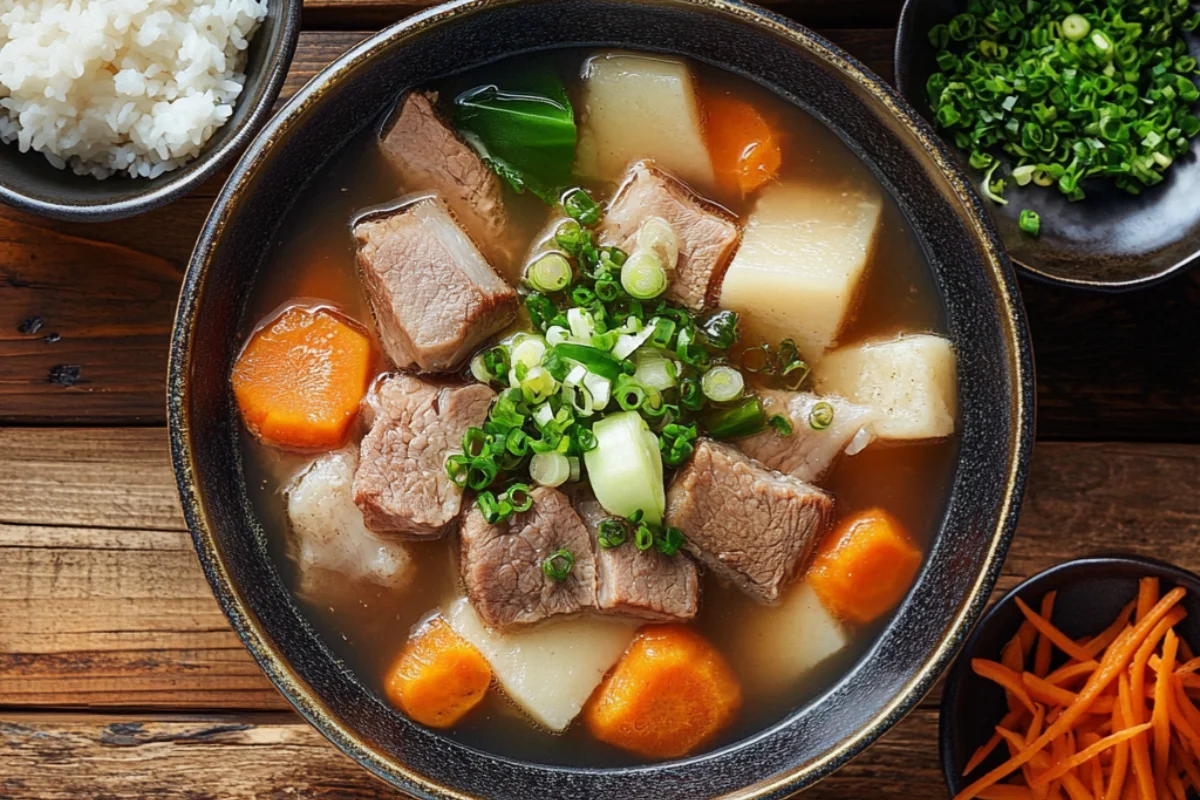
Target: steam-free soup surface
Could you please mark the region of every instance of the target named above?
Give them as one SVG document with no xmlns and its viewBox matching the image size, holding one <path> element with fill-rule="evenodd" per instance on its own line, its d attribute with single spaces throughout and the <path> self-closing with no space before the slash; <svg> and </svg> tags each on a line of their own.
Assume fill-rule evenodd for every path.
<svg viewBox="0 0 1200 800">
<path fill-rule="evenodd" d="M 283 578 L 333 653 L 383 698 L 386 675 L 416 625 L 461 594 L 456 536 L 408 544 L 416 579 L 399 590 L 335 574 L 302 576 L 290 541 L 284 491 L 313 456 L 268 445 L 248 431 L 242 435 L 247 485 Z M 872 187 L 883 197 L 875 241 L 849 316 L 836 335 L 839 347 L 912 333 L 938 333 L 945 329 L 941 306 L 919 246 L 895 204 L 880 187 L 866 164 L 812 116 L 753 84 L 703 65 L 690 65 L 696 81 L 709 95 L 724 90 L 758 108 L 777 134 L 782 158 L 772 184 L 836 187 L 858 184 Z M 403 187 L 378 146 L 379 126 L 371 126 L 316 173 L 280 227 L 245 313 L 244 330 L 247 337 L 271 314 L 288 305 L 321 305 L 363 325 L 373 344 L 373 371 L 382 374 L 389 369 L 360 280 L 350 222 L 364 209 L 393 202 L 412 187 Z M 763 673 L 763 652 L 769 652 L 773 611 L 709 572 L 704 573 L 699 615 L 689 624 L 719 649 L 740 679 L 744 703 L 735 720 L 706 749 L 734 741 L 774 723 L 830 687 L 869 650 L 891 613 L 864 624 L 846 624 L 848 646 L 799 680 L 782 685 Z M 855 455 L 841 455 L 819 484 L 835 497 L 838 519 L 881 507 L 909 533 L 919 551 L 927 552 L 944 510 L 957 446 L 954 435 L 929 441 L 876 441 Z M 491 690 L 482 704 L 445 733 L 457 740 L 493 753 L 545 763 L 596 766 L 642 763 L 645 759 L 595 740 L 578 720 L 560 735 L 538 728 L 498 690 Z M 518 243 L 511 260 L 493 259 L 497 272 L 515 285 L 520 281 L 527 251 L 552 215 L 547 205 L 532 195 L 505 192 L 512 239 Z M 705 190 L 706 199 L 721 205 L 744 225 L 763 190 L 744 196 L 726 186 Z M 561 74 L 576 77 L 589 53 L 567 52 L 557 55 Z M 597 200 L 611 197 L 617 186 L 612 181 L 586 181 Z M 459 77 L 441 87 L 444 95 L 485 79 L 482 74 Z M 487 67 L 486 80 L 522 66 L 514 60 Z M 567 88 L 577 109 L 582 104 L 580 80 L 568 77 Z M 350 436 L 353 442 L 363 434 L 360 420 Z"/>
</svg>

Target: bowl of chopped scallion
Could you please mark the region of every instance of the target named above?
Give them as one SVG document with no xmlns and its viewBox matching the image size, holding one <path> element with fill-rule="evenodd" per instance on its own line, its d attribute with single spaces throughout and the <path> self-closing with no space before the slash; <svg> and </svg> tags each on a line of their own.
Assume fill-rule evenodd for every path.
<svg viewBox="0 0 1200 800">
<path fill-rule="evenodd" d="M 901 17 L 895 56 L 896 86 L 967 164 L 1015 262 L 1030 275 L 1056 283 L 1112 291 L 1153 284 L 1200 261 L 1200 30 L 1200 6 L 1187 0 L 907 0 Z"/>
</svg>

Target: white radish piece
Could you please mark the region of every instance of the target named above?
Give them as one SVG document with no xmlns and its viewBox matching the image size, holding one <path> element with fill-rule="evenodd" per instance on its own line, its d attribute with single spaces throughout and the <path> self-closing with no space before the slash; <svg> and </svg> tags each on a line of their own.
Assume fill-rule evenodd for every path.
<svg viewBox="0 0 1200 800">
<path fill-rule="evenodd" d="M 581 118 L 576 170 L 581 176 L 603 181 L 618 181 L 633 161 L 650 158 L 661 168 L 700 188 L 710 188 L 715 182 L 713 169 L 702 131 L 701 117 L 690 67 L 684 60 L 660 55 L 611 52 L 590 57 L 583 67 Z"/>
<path fill-rule="evenodd" d="M 853 402 L 872 407 L 878 416 L 874 424 L 875 434 L 882 439 L 916 440 L 946 437 L 954 432 L 956 411 L 956 359 L 951 342 L 941 337 L 929 334 L 916 334 L 883 341 L 874 341 L 843 348 L 829 354 L 814 371 L 819 392 L 840 394 Z"/>
<path fill-rule="evenodd" d="M 450 605 L 444 615 L 454 631 L 476 647 L 489 663 L 499 684 L 509 697 L 537 723 L 552 731 L 559 732 L 567 728 L 607 672 L 623 653 L 632 639 L 637 623 L 626 620 L 585 617 L 543 623 L 531 628 L 502 633 L 486 628 L 466 598 L 459 598 Z"/>
<path fill-rule="evenodd" d="M 410 552 L 404 543 L 377 535 L 366 528 L 361 511 L 353 499 L 353 478 L 358 460 L 356 448 L 350 447 L 319 456 L 286 490 L 287 509 L 296 556 L 302 575 L 302 588 L 324 580 L 322 573 L 335 573 L 344 581 L 363 580 L 386 588 L 399 589 L 406 587 L 413 580 L 415 568 Z"/>
<path fill-rule="evenodd" d="M 871 252 L 882 208 L 882 198 L 876 187 L 781 184 L 765 188 L 746 225 L 741 244 L 725 276 L 719 306 L 739 312 L 746 341 L 765 341 L 773 345 L 785 338 L 794 339 L 801 354 L 813 364 L 835 341 L 856 300 L 857 291 Z"/>
</svg>

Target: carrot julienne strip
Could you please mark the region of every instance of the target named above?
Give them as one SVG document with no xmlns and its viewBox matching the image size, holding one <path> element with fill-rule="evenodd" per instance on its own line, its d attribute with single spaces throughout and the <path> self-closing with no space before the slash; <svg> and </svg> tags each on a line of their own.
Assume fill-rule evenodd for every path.
<svg viewBox="0 0 1200 800">
<path fill-rule="evenodd" d="M 1136 600 L 1132 600 L 1124 606 L 1114 621 L 1101 633 L 1085 642 L 1080 643 L 1094 658 L 1105 650 L 1112 642 L 1129 621 L 1136 607 Z"/>
<path fill-rule="evenodd" d="M 1129 742 L 1123 741 L 1117 744 L 1112 763 L 1112 770 L 1109 777 L 1109 783 L 1103 800 L 1120 800 L 1124 788 L 1129 756 Z M 1119 677 L 1118 697 L 1119 701 L 1115 706 L 1113 712 L 1113 728 L 1114 732 L 1125 729 L 1127 725 L 1127 718 L 1125 714 L 1125 706 L 1129 705 L 1129 693 L 1127 676 L 1123 672 Z"/>
<path fill-rule="evenodd" d="M 1099 669 L 1091 676 L 1073 704 L 1065 710 L 1036 740 L 1023 751 L 979 778 L 957 795 L 955 800 L 969 800 L 978 796 L 979 791 L 993 785 L 1019 768 L 1052 741 L 1070 728 L 1075 722 L 1126 667 L 1145 638 L 1164 616 L 1174 608 L 1185 594 L 1184 589 L 1177 587 L 1159 601 L 1132 629 L 1126 627 L 1106 652 Z M 1137 736 L 1132 741 L 1139 741 Z"/>
<path fill-rule="evenodd" d="M 1162 795 L 1167 783 L 1167 770 L 1170 751 L 1170 732 L 1169 709 L 1167 698 L 1170 686 L 1169 677 L 1174 668 L 1176 654 L 1178 647 L 1178 639 L 1173 630 L 1167 630 L 1160 664 L 1156 676 L 1153 712 L 1151 718 L 1154 734 L 1154 761 L 1156 792 L 1158 796 Z"/>
<path fill-rule="evenodd" d="M 1000 743 L 1001 737 L 999 733 L 994 733 L 988 741 L 978 748 L 969 760 L 963 770 L 963 776 L 969 775 L 986 760 Z M 1009 728 L 1018 723 L 1025 714 L 1024 709 L 1018 709 L 1009 712 L 1000 722 L 1000 727 Z M 1039 713 L 1044 714 L 1044 709 L 1039 707 Z"/>
<path fill-rule="evenodd" d="M 1035 707 L 1023 685 L 1019 675 L 998 662 L 982 659 L 971 659 L 972 670 L 981 677 L 993 681 L 1009 692 L 1027 708 L 1031 714 L 1037 713 Z"/>
<path fill-rule="evenodd" d="M 1136 620 L 1140 623 L 1158 601 L 1159 591 L 1159 580 L 1155 577 L 1144 577 L 1139 582 L 1139 590 L 1137 600 L 1137 605 Z"/>
<path fill-rule="evenodd" d="M 1027 624 L 1037 632 L 1037 642 L 1034 660 L 1034 673 L 1040 677 L 1045 676 L 1049 671 L 1052 654 L 1052 647 L 1049 638 L 1027 617 L 1024 624 Z M 1042 598 L 1040 609 L 1042 617 L 1048 620 L 1052 618 L 1054 605 L 1056 600 L 1056 592 L 1050 591 Z"/>
<path fill-rule="evenodd" d="M 1017 596 L 1015 600 L 1018 607 L 1035 628 L 1057 648 L 1078 661 L 1092 661 L 1092 655 L 1086 649 L 1075 642 L 1063 633 L 1046 618 L 1036 613 Z"/>
<path fill-rule="evenodd" d="M 1195 723 L 1200 721 L 1200 715 L 1187 697 L 1178 678 L 1172 678 L 1173 692 L 1168 697 L 1172 712 L 1171 717 L 1172 724 L 1180 731 L 1184 739 L 1189 745 L 1196 756 L 1200 758 L 1200 732 Z"/>
<path fill-rule="evenodd" d="M 1200 670 L 1200 658 L 1192 658 L 1181 665 L 1175 670 L 1176 675 L 1192 674 Z M 1181 640 L 1180 644 L 1182 649 L 1183 642 Z"/>
<path fill-rule="evenodd" d="M 1045 676 L 1046 682 L 1059 687 L 1077 678 L 1088 676 L 1099 667 L 1099 663 L 1094 660 L 1065 665 Z"/>
<path fill-rule="evenodd" d="M 1151 728 L 1150 722 L 1142 725 L 1126 729 L 1110 735 L 1073 755 L 1069 758 L 1057 764 L 1047 772 L 1034 776 L 1033 785 L 1046 784 L 1055 779 L 1061 777 L 1080 766 L 1090 761 L 1102 752 L 1120 743 L 1136 736 Z"/>
</svg>

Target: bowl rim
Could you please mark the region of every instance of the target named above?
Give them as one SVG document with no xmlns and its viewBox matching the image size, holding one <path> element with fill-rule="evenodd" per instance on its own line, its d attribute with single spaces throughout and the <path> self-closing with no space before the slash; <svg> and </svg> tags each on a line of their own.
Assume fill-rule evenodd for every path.
<svg viewBox="0 0 1200 800">
<path fill-rule="evenodd" d="M 990 530 L 978 571 L 939 644 L 873 719 L 819 758 L 724 796 L 740 798 L 782 797 L 820 780 L 847 763 L 905 716 L 931 689 L 986 606 L 1016 527 L 1034 440 L 1034 367 L 1027 323 L 1016 280 L 1003 247 L 970 181 L 926 122 L 890 86 L 838 46 L 796 22 L 742 0 L 658 0 L 686 12 L 720 14 L 784 40 L 789 45 L 810 54 L 860 87 L 918 142 L 946 180 L 956 202 L 963 208 L 966 227 L 987 264 L 1005 344 L 1004 358 L 1013 378 L 1009 401 L 1012 412 L 996 524 Z M 216 245 L 247 182 L 278 138 L 291 131 L 298 116 L 333 84 L 406 37 L 461 16 L 526 3 L 532 0 L 452 0 L 414 14 L 368 37 L 334 60 L 289 100 L 243 154 L 216 201 L 194 250 L 181 290 L 171 341 L 167 401 L 172 458 L 184 512 L 200 562 L 219 602 L 243 642 L 286 700 L 333 744 L 381 780 L 426 797 L 471 798 L 396 762 L 341 723 L 293 670 L 249 608 L 225 565 L 196 482 L 188 398 L 195 316 L 203 297 L 203 281 Z M 631 769 L 653 771 L 681 762 L 665 762 Z M 549 769 L 567 771 L 573 768 L 545 766 Z"/>
<path fill-rule="evenodd" d="M 268 0 L 269 13 L 275 8 L 279 9 L 279 33 L 274 47 L 267 55 L 262 69 L 266 73 L 249 114 L 239 123 L 228 138 L 217 147 L 207 150 L 172 172 L 164 173 L 165 180 L 155 188 L 137 193 L 119 200 L 95 203 L 47 200 L 0 181 L 0 201 L 18 209 L 45 217 L 69 221 L 94 222 L 110 221 L 138 215 L 166 205 L 189 193 L 210 178 L 242 151 L 254 138 L 270 117 L 272 109 L 284 84 L 299 40 L 303 0 Z M 132 178 L 128 180 L 148 180 L 141 178 Z"/>
<path fill-rule="evenodd" d="M 1074 278 L 1049 272 L 1010 256 L 1010 260 L 1022 274 L 1041 283 L 1099 293 L 1121 293 L 1155 286 L 1200 265 L 1200 238 L 1193 251 L 1175 263 L 1150 274 L 1125 280 L 1109 281 L 1084 278 Z M 909 99 L 913 87 L 907 85 L 909 81 L 907 56 L 910 52 L 909 42 L 920 40 L 921 34 L 915 31 L 915 10 L 918 4 L 929 0 L 905 0 L 898 18 L 893 54 L 893 72 L 896 91 L 911 105 Z M 927 121 L 922 119 L 949 150 L 950 147 Z"/>
<path fill-rule="evenodd" d="M 952 796 L 967 785 L 953 762 L 952 741 L 959 724 L 957 699 L 962 682 L 968 678 L 970 657 L 978 648 L 992 623 L 1019 597 L 1028 602 L 1027 594 L 1039 599 L 1048 589 L 1103 578 L 1123 569 L 1138 569 L 1144 576 L 1164 578 L 1195 592 L 1200 592 L 1200 575 L 1166 561 L 1136 554 L 1112 553 L 1070 559 L 1051 566 L 1027 578 L 999 598 L 983 615 L 964 644 L 958 657 L 948 671 L 939 708 L 939 760 L 947 788 Z"/>
</svg>

